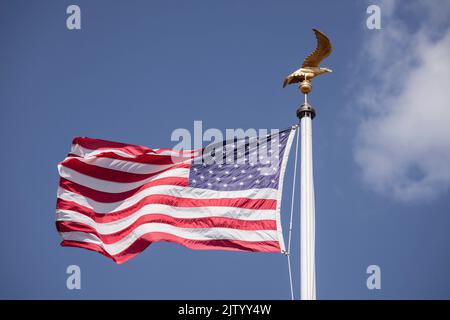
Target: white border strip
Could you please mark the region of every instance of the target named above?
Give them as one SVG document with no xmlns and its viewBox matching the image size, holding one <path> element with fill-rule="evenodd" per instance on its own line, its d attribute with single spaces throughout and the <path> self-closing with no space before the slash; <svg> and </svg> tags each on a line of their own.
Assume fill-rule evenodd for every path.
<svg viewBox="0 0 450 320">
<path fill-rule="evenodd" d="M 280 213 L 281 211 L 281 207 L 282 193 L 284 177 L 287 164 L 291 147 L 295 134 L 298 129 L 298 125 L 293 125 L 291 129 L 285 149 L 281 165 L 280 171 L 280 175 L 278 183 L 277 198 L 277 205 L 275 213 L 276 215 L 277 234 L 279 242 L 281 253 L 285 253 L 285 244 L 282 230 L 281 217 Z"/>
</svg>

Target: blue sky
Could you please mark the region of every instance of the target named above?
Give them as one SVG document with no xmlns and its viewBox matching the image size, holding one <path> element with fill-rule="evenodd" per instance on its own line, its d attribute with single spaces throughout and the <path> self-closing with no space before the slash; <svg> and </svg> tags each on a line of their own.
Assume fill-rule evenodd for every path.
<svg viewBox="0 0 450 320">
<path fill-rule="evenodd" d="M 59 246 L 60 238 L 54 226 L 56 194 L 58 179 L 56 164 L 66 156 L 73 136 L 86 136 L 144 145 L 155 148 L 173 146 L 169 135 L 178 127 L 192 130 L 194 120 L 202 120 L 204 128 L 285 128 L 296 122 L 295 111 L 302 99 L 293 87 L 283 89 L 281 85 L 285 76 L 294 70 L 315 45 L 311 27 L 319 28 L 331 38 L 335 52 L 322 64 L 335 72 L 316 79 L 310 100 L 318 112 L 313 124 L 316 198 L 316 232 L 317 298 L 322 299 L 383 299 L 450 298 L 450 199 L 450 145 L 448 95 L 450 57 L 449 4 L 443 1 L 411 1 L 399 7 L 398 1 L 174 1 L 1 1 L 0 6 L 0 49 L 1 197 L 2 231 L 0 235 L 0 298 L 53 299 L 95 298 L 154 299 L 290 299 L 286 259 L 283 255 L 191 250 L 171 243 L 157 243 L 124 265 L 117 265 L 95 252 Z M 74 2 L 81 7 L 82 30 L 70 31 L 66 28 L 66 7 Z M 291 157 L 285 182 L 282 216 L 286 240 L 293 165 Z M 72 264 L 80 265 L 82 275 L 82 290 L 66 289 L 66 267 Z M 299 218 L 296 214 L 293 255 L 294 283 L 297 299 L 299 290 Z M 381 5 L 382 30 L 369 30 L 366 26 L 368 4 Z M 381 290 L 368 290 L 366 286 L 366 267 L 373 264 L 381 267 Z"/>
</svg>

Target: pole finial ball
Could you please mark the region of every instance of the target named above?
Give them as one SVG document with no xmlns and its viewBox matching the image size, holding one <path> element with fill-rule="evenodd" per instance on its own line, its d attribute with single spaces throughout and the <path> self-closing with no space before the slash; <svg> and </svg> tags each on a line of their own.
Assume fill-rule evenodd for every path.
<svg viewBox="0 0 450 320">
<path fill-rule="evenodd" d="M 309 80 L 305 80 L 303 81 L 302 81 L 299 88 L 302 93 L 304 94 L 308 94 L 310 93 L 312 89 L 312 85 L 310 81 Z"/>
</svg>

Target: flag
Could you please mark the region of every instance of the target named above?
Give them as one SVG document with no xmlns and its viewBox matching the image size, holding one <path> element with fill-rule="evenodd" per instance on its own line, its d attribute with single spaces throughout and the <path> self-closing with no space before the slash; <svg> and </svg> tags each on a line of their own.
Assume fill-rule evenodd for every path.
<svg viewBox="0 0 450 320">
<path fill-rule="evenodd" d="M 284 173 L 295 127 L 262 136 L 229 139 L 198 150 L 151 149 L 146 147 L 78 136 L 73 141 L 70 153 L 58 166 L 60 180 L 57 194 L 56 215 L 56 227 L 62 238 L 61 246 L 78 247 L 96 251 L 112 259 L 117 263 L 123 263 L 141 252 L 153 242 L 162 241 L 177 243 L 191 249 L 202 250 L 224 250 L 266 252 L 283 252 L 285 248 L 282 233 L 280 209 Z"/>
</svg>

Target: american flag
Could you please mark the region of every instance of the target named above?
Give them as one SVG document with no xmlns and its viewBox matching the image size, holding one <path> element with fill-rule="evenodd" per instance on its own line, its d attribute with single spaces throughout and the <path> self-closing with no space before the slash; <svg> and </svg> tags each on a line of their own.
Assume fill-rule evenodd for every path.
<svg viewBox="0 0 450 320">
<path fill-rule="evenodd" d="M 280 211 L 283 177 L 295 127 L 262 136 L 229 139 L 200 150 L 179 151 L 171 149 L 151 149 L 146 147 L 83 137 L 74 138 L 70 153 L 58 166 L 60 178 L 56 206 L 56 226 L 63 240 L 60 245 L 84 248 L 98 252 L 112 259 L 117 263 L 122 263 L 132 258 L 154 242 L 161 241 L 177 243 L 191 249 L 204 250 L 224 250 L 266 252 L 283 252 L 285 248 L 282 233 Z"/>
</svg>

